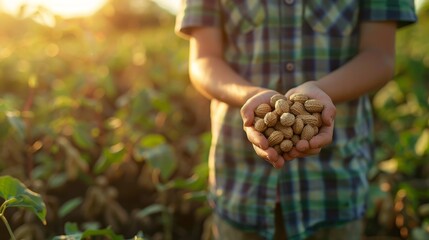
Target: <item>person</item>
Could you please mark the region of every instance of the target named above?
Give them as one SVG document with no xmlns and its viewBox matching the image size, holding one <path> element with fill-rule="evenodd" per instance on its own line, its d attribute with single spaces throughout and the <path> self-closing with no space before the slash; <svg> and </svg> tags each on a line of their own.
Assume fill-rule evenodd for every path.
<svg viewBox="0 0 429 240">
<path fill-rule="evenodd" d="M 210 100 L 212 142 L 209 159 L 209 202 L 213 209 L 213 235 L 215 239 L 359 239 L 363 234 L 364 227 L 362 221 L 365 211 L 368 186 L 367 172 L 373 161 L 372 120 L 370 94 L 391 79 L 394 73 L 395 57 L 395 33 L 397 29 L 417 21 L 412 0 L 282 0 L 184 0 L 182 10 L 177 16 L 175 31 L 180 36 L 189 40 L 189 75 L 193 86 Z M 269 102 L 270 97 L 279 93 L 289 96 L 294 93 L 302 93 L 322 101 L 325 106 L 322 115 L 324 125 L 311 141 L 300 140 L 291 152 L 281 155 L 268 145 L 267 139 L 253 128 L 253 111 L 260 103 Z"/>
</svg>

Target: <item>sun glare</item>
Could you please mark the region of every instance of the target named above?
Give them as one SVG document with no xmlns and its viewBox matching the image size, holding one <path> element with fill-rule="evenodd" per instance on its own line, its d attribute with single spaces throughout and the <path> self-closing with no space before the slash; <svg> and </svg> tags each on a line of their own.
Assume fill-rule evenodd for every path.
<svg viewBox="0 0 429 240">
<path fill-rule="evenodd" d="M 90 15 L 96 11 L 102 6 L 106 3 L 106 0 L 72 0 L 74 1 L 66 0 L 15 0 L 13 1 L 5 0 L 0 1 L 2 7 L 4 11 L 11 13 L 17 13 L 21 6 L 25 5 L 31 8 L 39 6 L 43 6 L 54 13 L 60 15 L 64 17 L 70 17 L 85 16 Z"/>
</svg>

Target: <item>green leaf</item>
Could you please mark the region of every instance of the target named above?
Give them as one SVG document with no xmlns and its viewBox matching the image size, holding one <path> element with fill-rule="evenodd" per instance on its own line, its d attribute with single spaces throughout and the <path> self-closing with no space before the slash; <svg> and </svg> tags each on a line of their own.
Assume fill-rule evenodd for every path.
<svg viewBox="0 0 429 240">
<path fill-rule="evenodd" d="M 415 151 L 418 156 L 422 156 L 428 151 L 429 147 L 429 129 L 425 129 L 418 139 L 415 146 Z"/>
<path fill-rule="evenodd" d="M 157 146 L 161 144 L 164 144 L 166 141 L 165 137 L 161 135 L 157 134 L 151 134 L 147 135 L 142 139 L 140 144 L 142 147 L 146 147 L 148 148 Z"/>
<path fill-rule="evenodd" d="M 73 139 L 77 144 L 79 146 L 85 149 L 90 149 L 94 147 L 94 141 L 92 136 L 91 135 L 90 127 L 84 124 L 78 124 L 74 127 L 73 136 L 72 134 Z"/>
<path fill-rule="evenodd" d="M 161 176 L 164 179 L 168 179 L 172 174 L 177 167 L 177 164 L 173 148 L 166 143 L 164 136 L 157 134 L 146 135 L 141 141 L 140 144 L 135 147 L 134 152 L 134 157 L 138 160 L 143 160 L 147 161 L 149 165 L 153 168 L 160 170 Z"/>
<path fill-rule="evenodd" d="M 51 176 L 48 180 L 48 186 L 51 188 L 56 188 L 64 185 L 67 181 L 67 174 L 65 173 L 59 173 Z"/>
<path fill-rule="evenodd" d="M 106 228 L 108 229 L 94 230 L 87 230 L 83 232 L 82 237 L 82 238 L 86 239 L 85 238 L 93 239 L 88 237 L 90 237 L 103 236 L 110 240 L 124 240 L 123 236 L 115 234 L 112 229 Z"/>
<path fill-rule="evenodd" d="M 207 192 L 205 191 L 196 191 L 198 192 L 193 192 L 185 193 L 183 196 L 184 199 L 189 200 L 199 201 L 203 202 L 207 201 Z"/>
<path fill-rule="evenodd" d="M 160 213 L 167 210 L 166 207 L 160 204 L 152 204 L 139 211 L 136 216 L 140 218 L 143 218 L 153 214 Z"/>
<path fill-rule="evenodd" d="M 19 112 L 15 111 L 10 111 L 6 113 L 6 115 L 8 120 L 13 129 L 15 130 L 18 135 L 20 139 L 24 139 L 25 135 L 25 125 L 19 114 Z"/>
<path fill-rule="evenodd" d="M 95 167 L 95 172 L 98 174 L 103 172 L 111 166 L 111 165 L 122 161 L 126 153 L 126 149 L 122 143 L 118 143 L 108 148 L 103 149 L 103 153 L 97 161 Z"/>
<path fill-rule="evenodd" d="M 26 208 L 34 212 L 40 220 L 46 225 L 46 207 L 41 196 L 37 193 L 33 192 L 17 179 L 10 176 L 0 176 L 0 197 L 4 198 L 6 202 L 10 200 L 6 207 L 19 207 Z"/>
<path fill-rule="evenodd" d="M 78 223 L 74 223 L 68 222 L 65 224 L 64 230 L 65 228 L 65 233 L 68 235 L 77 234 L 81 234 L 81 230 L 80 232 L 77 224 Z"/>
<path fill-rule="evenodd" d="M 78 197 L 71 199 L 64 203 L 60 208 L 58 212 L 58 214 L 60 217 L 61 218 L 65 217 L 67 215 L 79 206 L 82 202 L 82 198 L 81 197 Z"/>
<path fill-rule="evenodd" d="M 149 165 L 153 168 L 160 170 L 161 177 L 164 179 L 168 179 L 173 173 L 177 166 L 177 162 L 175 161 L 174 152 L 171 146 L 166 144 L 162 144 L 152 148 L 145 149 L 142 153 L 142 157 L 149 163 Z"/>
<path fill-rule="evenodd" d="M 124 240 L 123 236 L 115 234 L 112 230 L 113 229 L 108 228 L 99 230 L 86 230 L 83 232 L 80 231 L 76 223 L 71 223 L 67 222 L 65 226 L 65 233 L 66 235 L 57 236 L 52 239 L 55 240 L 73 240 L 90 239 L 94 239 L 90 237 L 99 237 L 103 236 L 108 238 L 105 239 L 114 240 Z"/>
</svg>

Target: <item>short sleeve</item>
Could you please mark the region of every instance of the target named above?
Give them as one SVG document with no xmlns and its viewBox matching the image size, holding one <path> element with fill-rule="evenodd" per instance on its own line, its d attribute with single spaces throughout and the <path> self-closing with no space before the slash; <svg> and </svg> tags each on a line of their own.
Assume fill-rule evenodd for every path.
<svg viewBox="0 0 429 240">
<path fill-rule="evenodd" d="M 398 28 L 406 26 L 417 21 L 417 18 L 415 10 L 414 0 L 363 0 L 361 8 L 361 21 L 396 21 L 398 24 Z"/>
<path fill-rule="evenodd" d="M 182 0 L 182 4 L 181 9 L 176 18 L 175 31 L 178 36 L 185 38 L 189 38 L 192 28 L 197 27 L 216 27 L 220 26 L 221 21 L 219 4 L 217 0 Z"/>
</svg>

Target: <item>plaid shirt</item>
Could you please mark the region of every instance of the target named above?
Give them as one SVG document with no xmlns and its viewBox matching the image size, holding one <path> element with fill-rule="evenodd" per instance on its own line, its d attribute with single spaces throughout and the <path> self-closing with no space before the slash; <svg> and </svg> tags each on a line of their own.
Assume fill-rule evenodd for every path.
<svg viewBox="0 0 429 240">
<path fill-rule="evenodd" d="M 364 214 L 368 187 L 367 172 L 373 159 L 371 150 L 372 128 L 371 106 L 368 96 L 363 96 L 356 100 L 337 105 L 337 111 L 333 143 L 323 149 L 319 155 L 290 161 L 282 169 L 278 170 L 256 155 L 243 130 L 239 109 L 216 100 L 211 101 L 212 146 L 209 160 L 210 170 L 210 202 L 218 214 L 225 220 L 242 230 L 256 231 L 266 239 L 272 239 L 274 234 L 274 209 L 277 201 L 280 201 L 288 239 L 304 239 L 321 227 L 338 225 L 344 222 L 361 218 Z M 381 21 L 390 20 L 397 21 L 399 27 L 416 21 L 413 0 L 277 0 L 186 0 L 183 9 L 177 17 L 176 32 L 183 37 L 188 37 L 192 27 L 203 26 L 220 27 L 224 33 L 224 58 L 234 70 L 246 79 L 256 85 L 276 90 L 281 93 L 308 80 L 317 80 L 343 65 L 358 53 L 359 37 L 359 25 L 361 21 Z"/>
</svg>

